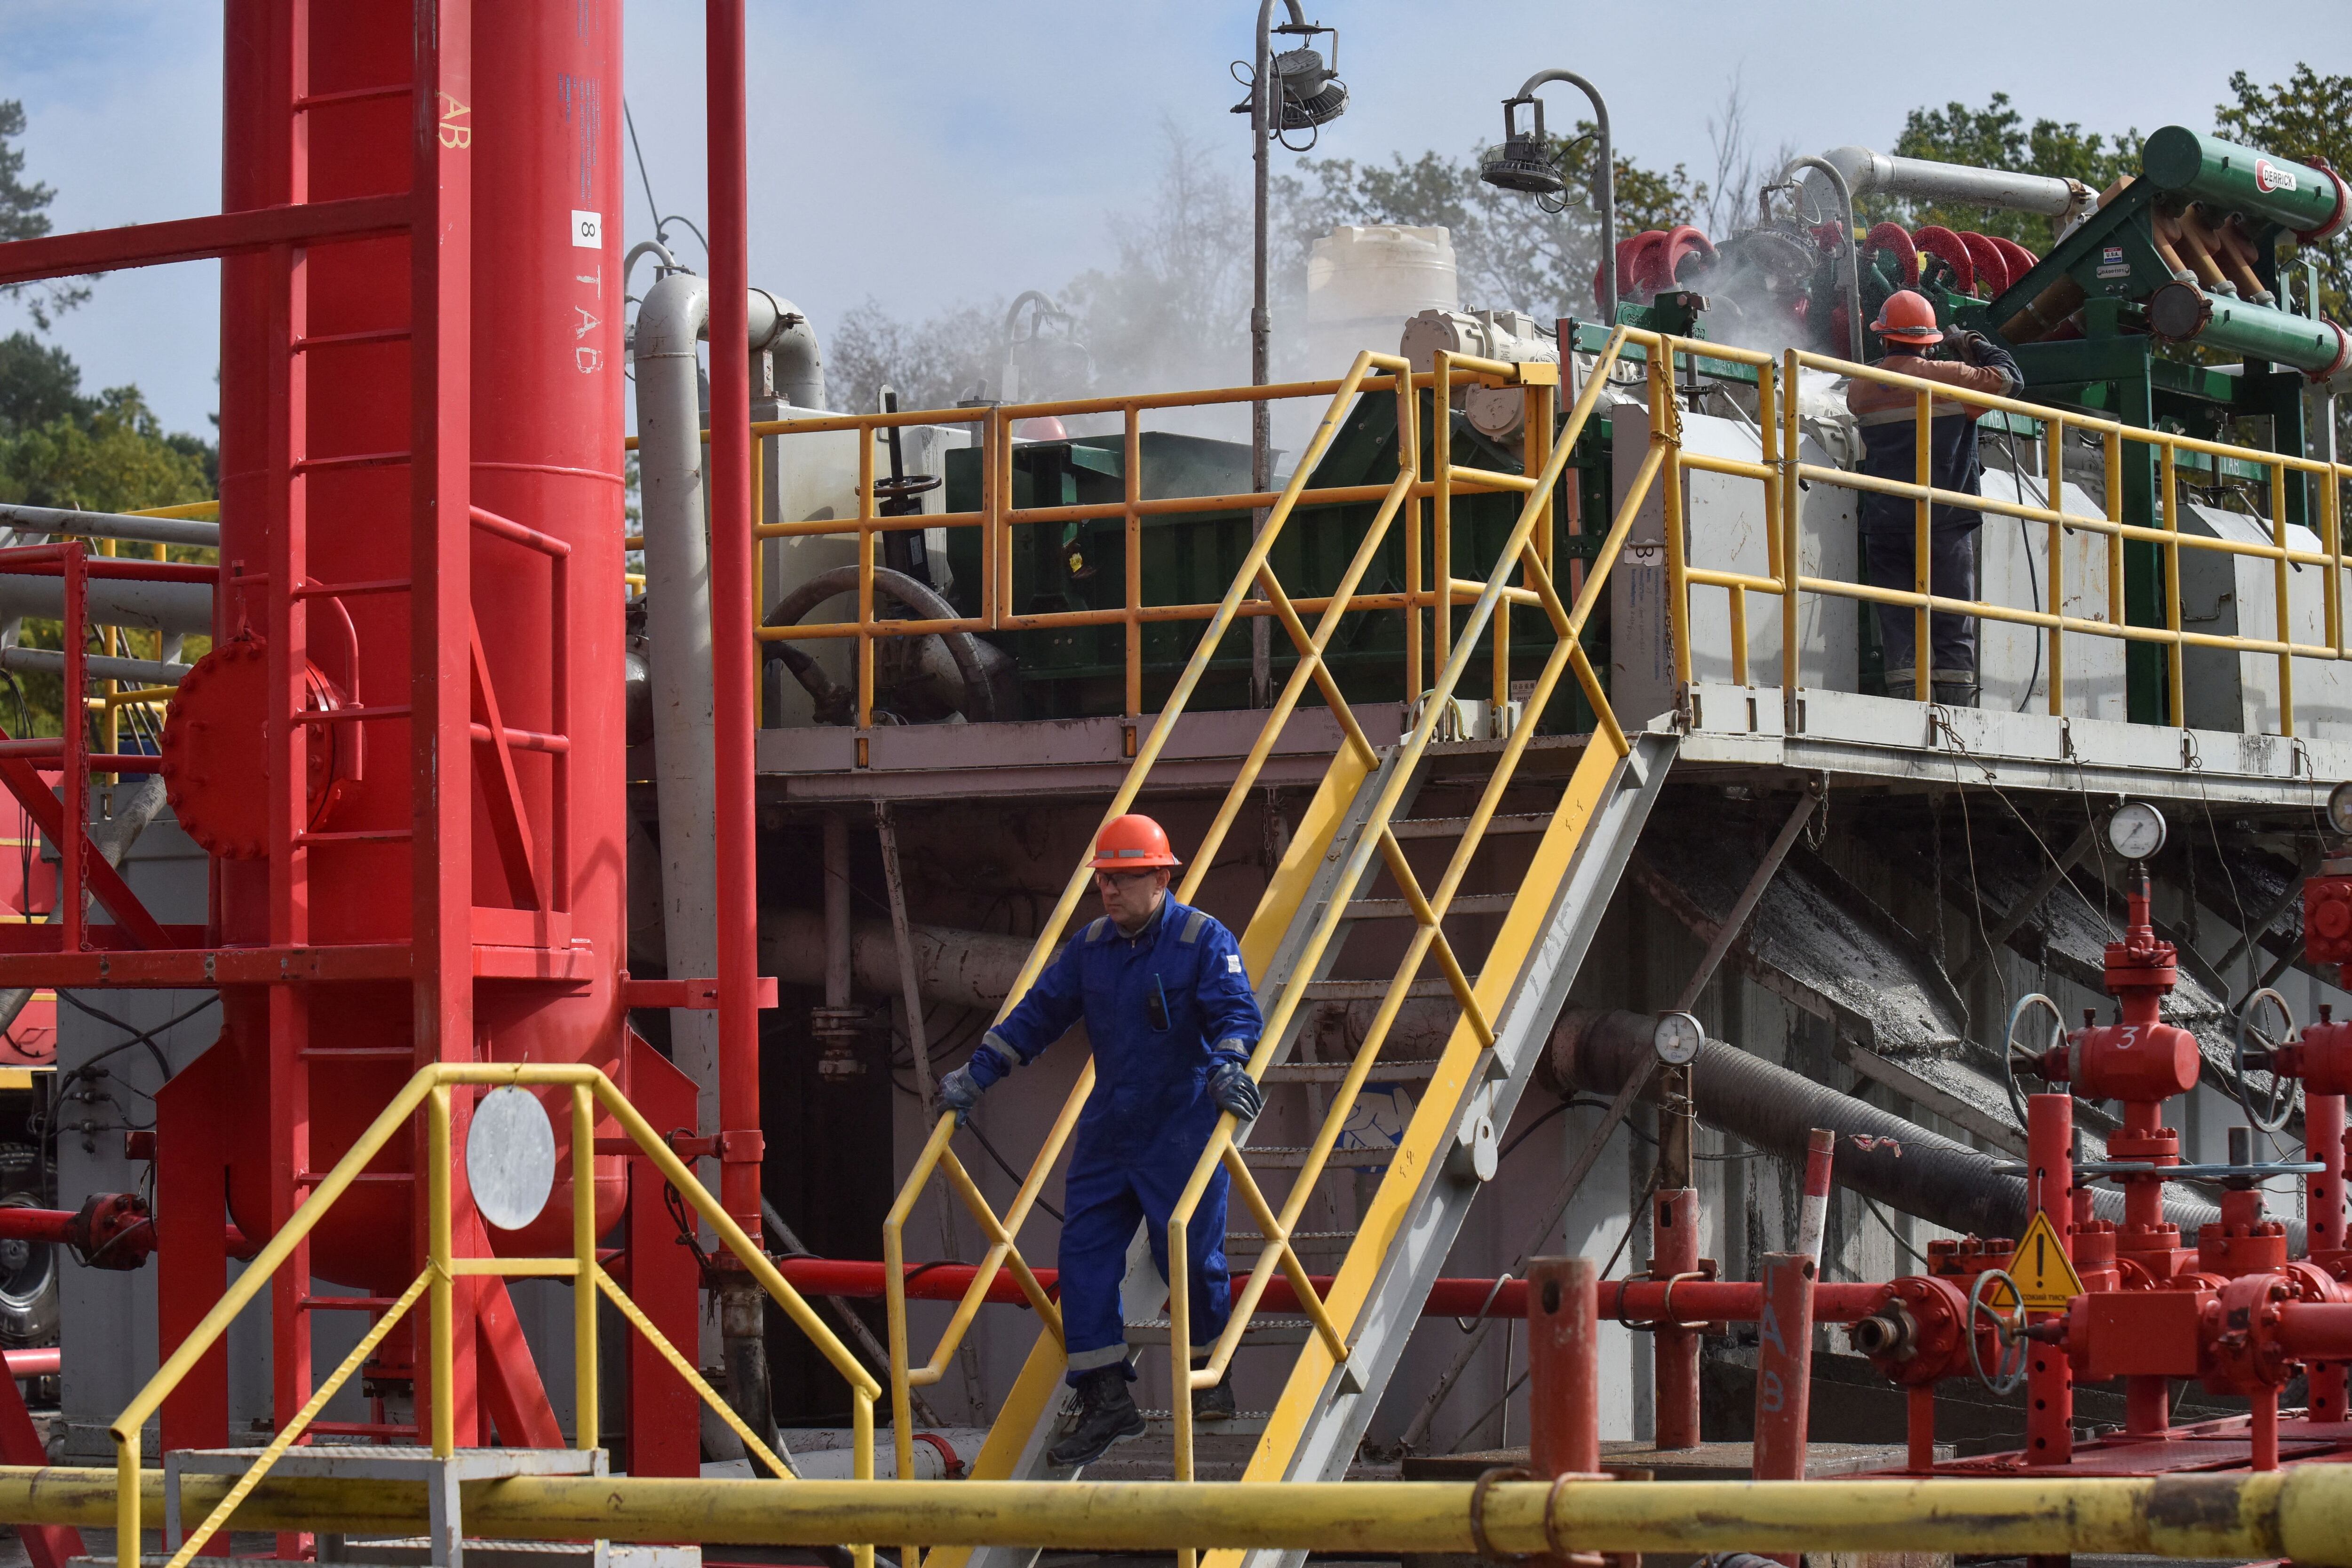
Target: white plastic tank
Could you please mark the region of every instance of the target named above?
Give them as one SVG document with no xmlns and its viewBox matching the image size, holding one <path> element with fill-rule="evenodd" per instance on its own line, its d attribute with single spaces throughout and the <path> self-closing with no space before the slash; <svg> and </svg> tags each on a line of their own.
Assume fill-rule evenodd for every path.
<svg viewBox="0 0 2352 1568">
<path fill-rule="evenodd" d="M 1306 377 L 1318 380 L 1343 375 L 1360 349 L 1394 353 L 1405 322 L 1427 310 L 1456 311 L 1459 304 L 1455 258 L 1448 230 L 1442 226 L 1341 225 L 1313 243 L 1307 265 Z"/>
</svg>

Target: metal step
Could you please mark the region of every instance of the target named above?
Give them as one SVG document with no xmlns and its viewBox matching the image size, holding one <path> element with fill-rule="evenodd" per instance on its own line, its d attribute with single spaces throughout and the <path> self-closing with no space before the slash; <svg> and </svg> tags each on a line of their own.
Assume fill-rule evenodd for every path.
<svg viewBox="0 0 2352 1568">
<path fill-rule="evenodd" d="M 1339 1082 L 1352 1068 L 1349 1063 L 1295 1062 L 1271 1065 L 1263 1075 L 1263 1082 Z M 1438 1064 L 1435 1059 L 1376 1062 L 1367 1082 L 1384 1082 L 1425 1080 L 1433 1074 Z"/>
<path fill-rule="evenodd" d="M 529 1542 L 467 1539 L 463 1545 L 466 1568 L 700 1568 L 702 1549 L 697 1545 L 651 1545 L 613 1542 Z M 323 1542 L 319 1562 L 369 1565 L 373 1568 L 425 1568 L 432 1563 L 430 1542 L 423 1536 L 379 1540 L 345 1540 L 332 1556 Z"/>
<path fill-rule="evenodd" d="M 1255 1319 L 1244 1328 L 1242 1342 L 1244 1345 L 1303 1344 L 1313 1332 L 1313 1324 L 1307 1319 Z M 1166 1345 L 1171 1326 L 1165 1318 L 1146 1323 L 1129 1323 L 1124 1325 L 1126 1343 L 1129 1345 Z"/>
<path fill-rule="evenodd" d="M 1441 1160 L 1414 1170 L 1410 1187 L 1393 1190 L 1397 1178 L 1384 1179 L 1366 1218 L 1366 1235 L 1388 1238 L 1370 1293 L 1339 1324 L 1350 1350 L 1346 1364 L 1335 1366 L 1309 1341 L 1275 1412 L 1277 1421 L 1244 1471 L 1245 1482 L 1342 1480 L 1415 1327 L 1419 1308 L 1457 1239 L 1480 1185 L 1451 1176 Z M 1517 1104 L 1673 762 L 1678 737 L 1654 732 L 1633 736 L 1632 755 L 1620 762 L 1605 751 L 1580 761 L 1574 789 L 1588 768 L 1613 764 L 1604 779 L 1586 780 L 1590 812 L 1550 896 L 1548 914 L 1528 949 L 1512 959 L 1517 972 L 1496 1015 L 1488 1070 L 1463 1092 L 1483 1097 L 1482 1112 L 1500 1126 Z M 1307 1568 L 1304 1549 L 1255 1549 L 1204 1554 L 1202 1568 Z M 1425 1102 L 1416 1114 L 1416 1130 L 1423 1115 L 1458 1116 L 1463 1106 L 1434 1107 Z"/>
<path fill-rule="evenodd" d="M 1398 840 L 1459 838 L 1468 825 L 1468 818 L 1420 818 L 1391 821 L 1391 834 Z M 1551 819 L 1548 813 L 1499 814 L 1490 819 L 1482 838 L 1498 835 L 1539 833 L 1548 830 Z"/>
<path fill-rule="evenodd" d="M 452 1471 L 463 1480 L 493 1479 L 514 1476 L 572 1476 L 606 1474 L 606 1451 L 461 1447 L 446 1459 L 436 1458 L 429 1446 L 350 1444 L 299 1444 L 286 1450 L 270 1468 L 270 1477 L 416 1480 Z M 266 1451 L 262 1447 L 175 1450 L 165 1455 L 165 1475 L 244 1475 Z"/>
<path fill-rule="evenodd" d="M 1198 1423 L 1195 1427 L 1196 1437 L 1258 1437 L 1264 1433 L 1270 1412 L 1239 1412 L 1234 1417 L 1223 1421 Z M 1146 1437 L 1168 1438 L 1174 1435 L 1172 1411 L 1147 1409 L 1141 1412 L 1147 1420 Z"/>
<path fill-rule="evenodd" d="M 1344 1248 L 1351 1243 L 1359 1232 L 1352 1230 L 1296 1231 L 1289 1239 L 1294 1249 L 1302 1252 Z M 1225 1239 L 1229 1259 L 1236 1250 L 1255 1251 L 1262 1249 L 1267 1239 L 1260 1232 L 1227 1231 Z"/>
<path fill-rule="evenodd" d="M 1356 980 L 1326 980 L 1310 983 L 1305 989 L 1303 999 L 1308 1001 L 1344 1000 L 1383 1000 L 1394 980 L 1360 979 Z M 1452 998 L 1452 988 L 1444 978 L 1416 980 L 1408 987 L 1405 994 L 1409 1000 Z"/>
<path fill-rule="evenodd" d="M 1244 1151 L 1246 1161 L 1254 1168 L 1282 1169 L 1303 1169 L 1309 1151 L 1307 1146 L 1282 1147 L 1253 1145 Z M 1326 1169 L 1385 1167 L 1393 1160 L 1395 1150 L 1391 1147 L 1343 1147 L 1333 1149 L 1326 1163 Z"/>
<path fill-rule="evenodd" d="M 1507 914 L 1516 901 L 1516 894 L 1456 894 L 1444 913 L 1444 917 Z M 1410 919 L 1415 916 L 1412 907 L 1404 899 L 1355 899 L 1348 904 L 1347 913 L 1349 919 Z"/>
</svg>

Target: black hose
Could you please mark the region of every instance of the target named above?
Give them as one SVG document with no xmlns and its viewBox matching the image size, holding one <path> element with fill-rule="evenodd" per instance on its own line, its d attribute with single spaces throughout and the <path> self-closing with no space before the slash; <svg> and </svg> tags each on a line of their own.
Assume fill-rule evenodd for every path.
<svg viewBox="0 0 2352 1568">
<path fill-rule="evenodd" d="M 994 698 L 977 638 L 968 632 L 940 633 L 962 678 L 965 689 L 964 717 L 975 723 L 996 719 Z M 845 565 L 819 574 L 791 591 L 770 612 L 764 623 L 772 628 L 793 625 L 820 602 L 857 589 L 858 568 Z M 887 593 L 924 620 L 957 620 L 953 606 L 921 580 L 892 569 L 877 567 L 872 572 L 875 590 Z M 791 661 L 781 643 L 775 657 Z"/>
</svg>

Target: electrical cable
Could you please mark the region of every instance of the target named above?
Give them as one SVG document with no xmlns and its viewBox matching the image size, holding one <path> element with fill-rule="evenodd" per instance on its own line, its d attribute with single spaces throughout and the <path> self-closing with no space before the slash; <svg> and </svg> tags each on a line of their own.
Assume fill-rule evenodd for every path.
<svg viewBox="0 0 2352 1568">
<path fill-rule="evenodd" d="M 971 1132 L 998 1167 L 1019 1186 L 1026 1179 L 1002 1155 L 979 1126 L 976 1120 L 966 1120 L 963 1129 Z M 1052 1217 L 1058 1223 L 1064 1223 L 1063 1213 L 1046 1202 L 1041 1196 L 1035 1201 L 1034 1206 Z"/>
<path fill-rule="evenodd" d="M 626 99 L 624 96 L 625 122 L 635 157 L 651 214 L 656 225 L 656 243 L 661 242 L 663 219 L 650 183 L 649 175 Z"/>
</svg>

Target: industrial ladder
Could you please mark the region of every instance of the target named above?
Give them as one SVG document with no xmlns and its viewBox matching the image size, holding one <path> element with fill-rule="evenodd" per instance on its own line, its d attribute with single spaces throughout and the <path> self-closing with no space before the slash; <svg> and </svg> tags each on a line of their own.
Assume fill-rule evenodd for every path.
<svg viewBox="0 0 2352 1568">
<path fill-rule="evenodd" d="M 1186 1367 L 1171 1348 L 1189 1342 L 1181 1228 L 1218 1163 L 1233 1176 L 1232 1215 L 1255 1220 L 1256 1231 L 1228 1233 L 1236 1253 L 1232 1318 L 1197 1384 L 1215 1381 L 1243 1343 L 1297 1348 L 1283 1395 L 1255 1427 L 1245 1480 L 1341 1479 L 1492 1158 L 1494 1130 L 1508 1121 L 1672 759 L 1675 736 L 1622 732 L 1579 642 L 1633 519 L 1673 442 L 1671 387 L 1653 385 L 1651 449 L 1570 608 L 1553 589 L 1538 523 L 1624 339 L 1612 336 L 1555 444 L 1548 394 L 1530 425 L 1529 477 L 1451 469 L 1449 477 L 1525 491 L 1527 501 L 1486 580 L 1451 583 L 1476 594 L 1458 632 L 1438 615 L 1442 673 L 1415 707 L 1413 729 L 1393 745 L 1374 745 L 1341 698 L 1320 656 L 1403 503 L 1433 489 L 1420 478 L 1419 399 L 1399 391 L 1400 470 L 1339 587 L 1310 633 L 1265 563 L 1267 551 L 1352 398 L 1377 368 L 1393 387 L 1467 373 L 1521 386 L 1523 368 L 1452 355 L 1422 378 L 1393 358 L 1360 355 L 1106 815 L 1128 811 L 1207 659 L 1252 586 L 1271 601 L 1300 656 L 1175 896 L 1190 899 L 1282 727 L 1310 682 L 1319 685 L 1345 737 L 1240 942 L 1267 1024 L 1250 1065 L 1264 1083 L 1305 1086 L 1316 1131 L 1305 1148 L 1252 1148 L 1230 1114 L 1220 1120 L 1172 1221 L 1167 1319 L 1130 1326 L 1130 1343 L 1162 1336 L 1171 1346 L 1175 1479 L 1194 1474 Z M 1010 1268 L 1041 1318 L 1041 1333 L 971 1470 L 975 1479 L 1066 1478 L 1045 1465 L 1065 1385 L 1059 1316 L 1017 1249 L 1016 1237 L 1093 1084 L 1088 1065 L 1007 1212 L 994 1215 L 949 1147 L 956 1124 L 942 1116 L 892 1210 L 885 1233 L 898 1473 L 910 1474 L 910 1389 L 938 1380 L 999 1267 Z M 1522 711 L 1536 716 L 1571 671 L 1591 702 L 1597 723 L 1564 784 L 1538 784 L 1548 810 L 1501 813 L 1535 727 L 1519 722 L 1499 746 L 1455 747 L 1437 737 L 1461 714 L 1453 695 L 1498 607 L 1514 601 L 1541 609 L 1556 641 Z M 992 1243 L 928 1366 L 910 1361 L 900 1231 L 933 1173 L 944 1171 Z M 1359 1091 L 1370 1082 L 1422 1082 L 1410 1121 L 1392 1148 L 1338 1147 Z M 1377 999 L 1380 1010 L 1345 1061 L 1304 1061 L 1297 1053 L 1310 1003 Z M 1438 1057 L 1384 1063 L 1381 1048 L 1409 999 L 1449 1000 L 1457 1016 Z M 1350 979 L 1332 973 L 1357 921 L 1411 920 L 1405 957 L 1388 975 Z M 1324 1176 L 1370 1167 L 1383 1174 L 1352 1227 L 1311 1234 L 1302 1228 Z M 1489 839 L 1526 835 L 1537 844 L 1511 893 L 1460 894 Z M 1009 1010 L 1050 956 L 1088 880 L 1081 864 L 1007 1001 Z M 1475 789 L 1475 804 L 1462 815 L 1409 815 L 1425 786 Z M 1309 1239 L 1345 1246 L 1336 1274 L 1318 1293 L 1297 1253 Z M 1257 1311 L 1276 1271 L 1286 1276 L 1301 1318 L 1261 1324 Z M 1498 927 L 1475 966 L 1458 950 L 1462 919 L 1500 916 Z M 1414 867 L 1406 844 L 1453 846 L 1433 885 Z M 995 1547 L 979 1552 L 988 1568 L 1018 1568 L 1032 1552 Z M 1294 1172 L 1286 1197 L 1266 1197 L 1259 1176 L 1272 1168 Z M 939 1568 L 962 1568 L 966 1552 L 941 1548 Z M 1443 978 L 1420 977 L 1429 957 Z"/>
</svg>

